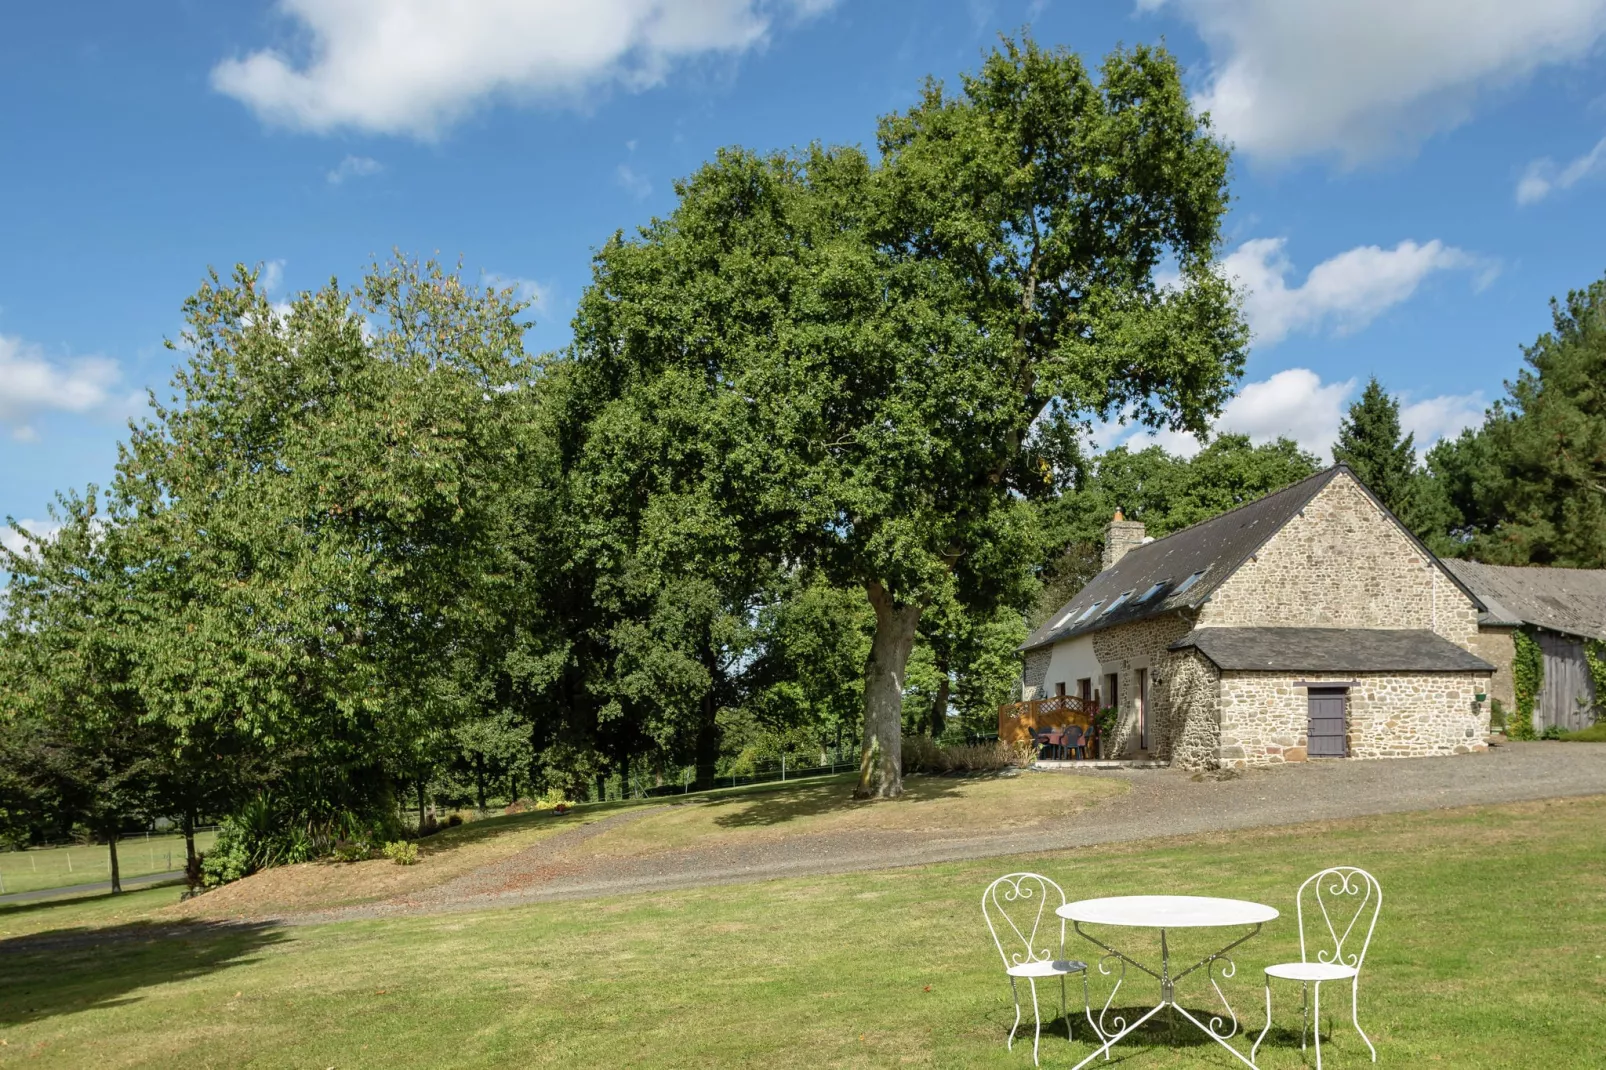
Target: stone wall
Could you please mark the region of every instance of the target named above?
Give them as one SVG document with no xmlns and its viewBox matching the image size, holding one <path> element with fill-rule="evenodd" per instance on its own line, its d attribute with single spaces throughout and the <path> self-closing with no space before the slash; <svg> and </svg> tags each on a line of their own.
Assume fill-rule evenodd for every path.
<svg viewBox="0 0 1606 1070">
<path fill-rule="evenodd" d="M 1471 599 L 1380 509 L 1353 478 L 1341 473 L 1215 591 L 1200 612 L 1199 626 L 1352 627 L 1386 629 L 1429 629 L 1470 651 L 1477 634 L 1477 609 Z"/>
<path fill-rule="evenodd" d="M 1488 673 L 1415 673 L 1311 674 L 1223 672 L 1220 687 L 1220 763 L 1227 766 L 1260 765 L 1306 760 L 1308 713 L 1307 689 L 1297 682 L 1354 682 L 1348 693 L 1347 711 L 1349 756 L 1356 758 L 1419 757 L 1458 754 L 1485 749 L 1489 725 L 1488 705 L 1474 709 L 1475 693 L 1487 687 Z"/>
<path fill-rule="evenodd" d="M 1498 699 L 1508 712 L 1515 710 L 1514 684 L 1512 669 L 1514 658 L 1514 627 L 1482 627 L 1474 638 L 1471 651 L 1497 667 L 1490 680 L 1488 694 L 1491 699 Z"/>
<path fill-rule="evenodd" d="M 1210 769 L 1219 766 L 1220 744 L 1220 676 L 1213 664 L 1194 649 L 1173 655 L 1169 670 L 1163 680 L 1169 711 L 1167 748 L 1169 760 L 1175 765 L 1191 769 Z"/>
<path fill-rule="evenodd" d="M 1177 705 L 1181 697 L 1172 693 L 1173 666 L 1183 658 L 1166 648 L 1193 628 L 1191 620 L 1176 612 L 1157 618 L 1120 625 L 1092 633 L 1094 650 L 1102 669 L 1096 687 L 1105 689 L 1103 674 L 1117 674 L 1119 719 L 1110 739 L 1106 740 L 1105 755 L 1125 756 L 1137 752 L 1136 679 L 1137 669 L 1148 669 L 1151 677 L 1147 715 L 1150 756 L 1169 761 L 1172 741 L 1180 733 L 1180 716 L 1192 716 L 1187 705 Z M 1159 674 L 1162 684 L 1153 683 L 1152 676 Z"/>
<path fill-rule="evenodd" d="M 1052 647 L 1045 646 L 1027 652 L 1024 657 L 1021 681 L 1021 700 L 1026 701 L 1044 697 L 1045 682 L 1052 655 Z"/>
</svg>

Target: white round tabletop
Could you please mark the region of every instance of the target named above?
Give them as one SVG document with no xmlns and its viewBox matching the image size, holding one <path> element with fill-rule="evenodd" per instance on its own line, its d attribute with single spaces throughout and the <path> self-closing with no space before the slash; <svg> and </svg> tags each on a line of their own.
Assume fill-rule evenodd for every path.
<svg viewBox="0 0 1606 1070">
<path fill-rule="evenodd" d="M 1170 928 L 1190 928 L 1247 925 L 1263 923 L 1277 918 L 1280 914 L 1275 908 L 1252 902 L 1232 899 L 1192 896 L 1156 895 L 1137 895 L 1093 899 L 1073 902 L 1056 909 L 1058 915 L 1075 922 L 1133 927 Z"/>
</svg>

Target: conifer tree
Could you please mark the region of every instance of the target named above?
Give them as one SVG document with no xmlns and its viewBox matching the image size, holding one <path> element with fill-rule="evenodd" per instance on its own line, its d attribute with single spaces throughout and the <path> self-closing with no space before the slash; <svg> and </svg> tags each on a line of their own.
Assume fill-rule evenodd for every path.
<svg viewBox="0 0 1606 1070">
<path fill-rule="evenodd" d="M 1352 404 L 1340 427 L 1338 440 L 1333 449 L 1334 460 L 1348 465 L 1392 512 L 1405 518 L 1411 511 L 1416 472 L 1413 434 L 1401 434 L 1399 402 L 1387 393 L 1374 375 L 1369 381 L 1360 399 Z"/>
</svg>

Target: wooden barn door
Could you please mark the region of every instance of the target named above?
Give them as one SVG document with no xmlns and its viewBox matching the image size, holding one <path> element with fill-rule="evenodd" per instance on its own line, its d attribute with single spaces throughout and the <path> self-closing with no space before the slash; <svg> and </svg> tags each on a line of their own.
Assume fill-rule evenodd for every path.
<svg viewBox="0 0 1606 1070">
<path fill-rule="evenodd" d="M 1308 726 L 1307 753 L 1310 758 L 1347 757 L 1346 705 L 1347 691 L 1342 688 L 1313 688 L 1308 689 Z"/>
<path fill-rule="evenodd" d="M 1570 731 L 1587 727 L 1591 722 L 1590 710 L 1596 698 L 1584 651 L 1584 642 L 1576 637 L 1541 631 L 1536 635 L 1542 656 L 1543 680 L 1535 711 L 1535 729 L 1540 731 L 1552 725 Z"/>
</svg>

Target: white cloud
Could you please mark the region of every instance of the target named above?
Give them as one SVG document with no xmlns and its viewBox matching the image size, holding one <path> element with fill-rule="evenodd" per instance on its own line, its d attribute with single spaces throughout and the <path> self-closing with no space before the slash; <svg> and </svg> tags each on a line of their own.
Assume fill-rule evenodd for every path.
<svg viewBox="0 0 1606 1070">
<path fill-rule="evenodd" d="M 650 196 L 652 187 L 648 179 L 624 163 L 617 167 L 616 177 L 617 183 L 639 200 Z"/>
<path fill-rule="evenodd" d="M 1478 286 L 1486 285 L 1494 270 L 1486 261 L 1436 240 L 1422 244 L 1403 240 L 1391 250 L 1372 245 L 1347 250 L 1315 266 L 1300 285 L 1290 286 L 1286 278 L 1294 268 L 1284 253 L 1284 238 L 1264 238 L 1247 241 L 1221 261 L 1221 271 L 1245 288 L 1245 312 L 1258 344 L 1269 347 L 1295 331 L 1311 331 L 1329 327 L 1342 334 L 1361 329 L 1392 307 L 1410 298 L 1424 279 L 1438 270 L 1481 268 Z"/>
<path fill-rule="evenodd" d="M 1245 434 L 1255 443 L 1263 444 L 1284 436 L 1294 440 L 1301 448 L 1327 461 L 1341 422 L 1357 392 L 1357 378 L 1325 383 L 1317 373 L 1307 368 L 1289 368 L 1274 374 L 1267 379 L 1248 383 L 1228 402 L 1212 431 Z M 1402 396 L 1400 414 L 1402 431 L 1413 433 L 1419 457 L 1441 438 L 1457 435 L 1463 428 L 1480 424 L 1487 404 L 1481 392 L 1463 395 L 1439 395 L 1414 401 Z M 1183 432 L 1122 429 L 1106 423 L 1093 428 L 1094 448 L 1106 449 L 1124 443 L 1137 450 L 1156 443 L 1175 455 L 1191 458 L 1203 448 L 1199 440 Z"/>
<path fill-rule="evenodd" d="M 1403 400 L 1400 412 L 1402 430 L 1415 436 L 1414 442 L 1420 457 L 1434 444 L 1441 439 L 1457 436 L 1463 429 L 1482 424 L 1488 401 L 1480 391 L 1465 395 L 1444 395 L 1413 402 L 1407 398 Z"/>
<path fill-rule="evenodd" d="M 499 290 L 512 289 L 518 299 L 526 302 L 533 308 L 541 308 L 550 298 L 549 289 L 535 280 L 496 273 L 485 273 L 484 278 L 485 285 Z"/>
<path fill-rule="evenodd" d="M 1480 92 L 1516 84 L 1546 65 L 1578 61 L 1590 55 L 1606 29 L 1606 0 L 1268 0 L 1137 0 L 1140 11 L 1172 7 L 1196 26 L 1214 61 L 1197 103 L 1209 110 L 1218 128 L 1241 148 L 1263 159 L 1284 160 L 1311 154 L 1336 154 L 1348 165 L 1412 147 L 1428 135 L 1451 128 L 1469 119 Z"/>
<path fill-rule="evenodd" d="M 122 376 L 116 361 L 100 357 L 52 359 L 40 347 L 15 337 L 0 335 L 0 424 L 8 428 L 13 438 L 23 441 L 36 441 L 38 432 L 31 423 L 36 416 L 50 411 L 85 414 L 116 408 L 121 399 L 114 396 L 113 390 Z"/>
<path fill-rule="evenodd" d="M 762 45 L 778 19 L 811 17 L 831 7 L 832 0 L 474 0 L 279 0 L 277 7 L 307 42 L 306 54 L 294 57 L 272 47 L 220 62 L 210 74 L 214 88 L 245 103 L 267 122 L 323 134 L 341 128 L 430 138 L 479 105 L 492 100 L 574 102 L 584 94 L 616 85 L 638 90 L 659 84 L 676 64 L 707 54 L 739 54 Z"/>
<path fill-rule="evenodd" d="M 1516 199 L 1519 204 L 1526 205 L 1540 201 L 1553 192 L 1567 189 L 1599 171 L 1606 170 L 1606 138 L 1602 138 L 1591 150 L 1575 159 L 1558 171 L 1555 161 L 1547 157 L 1534 160 L 1529 164 L 1516 188 Z"/>
<path fill-rule="evenodd" d="M 35 536 L 47 539 L 54 537 L 63 525 L 54 521 L 43 521 L 31 519 L 17 520 L 17 525 Z M 14 553 L 21 555 L 27 552 L 29 545 L 23 536 L 8 523 L 0 527 L 0 544 Z"/>
<path fill-rule="evenodd" d="M 336 168 L 328 172 L 326 178 L 330 185 L 342 185 L 347 179 L 366 177 L 379 173 L 384 167 L 378 161 L 366 156 L 347 155 Z"/>
</svg>

